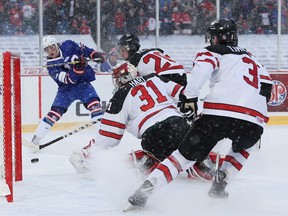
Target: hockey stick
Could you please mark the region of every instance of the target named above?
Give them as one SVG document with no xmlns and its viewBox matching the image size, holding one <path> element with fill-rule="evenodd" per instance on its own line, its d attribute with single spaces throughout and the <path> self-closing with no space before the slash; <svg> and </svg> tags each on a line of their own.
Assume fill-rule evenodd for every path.
<svg viewBox="0 0 288 216">
<path fill-rule="evenodd" d="M 72 62 L 65 62 L 56 64 L 46 65 L 42 66 L 43 68 L 47 68 L 57 66 L 55 67 L 59 66 L 63 66 L 65 65 L 76 64 L 80 62 L 81 61 L 74 61 Z"/>
<path fill-rule="evenodd" d="M 59 63 L 57 64 L 45 65 L 41 67 L 46 68 L 57 66 L 72 65 L 76 64 L 80 62 L 78 59 L 77 61 L 67 62 Z M 88 58 L 84 59 L 88 62 L 91 61 L 91 60 L 96 62 L 101 60 L 100 58 L 90 59 Z"/>
<path fill-rule="evenodd" d="M 214 181 L 219 182 L 219 167 L 220 157 L 220 153 L 219 152 L 215 153 L 218 155 L 216 155 L 215 168 L 215 172 Z"/>
<path fill-rule="evenodd" d="M 141 174 L 140 167 L 138 163 L 136 158 L 135 151 L 133 150 L 131 150 L 131 153 L 133 161 L 137 171 L 138 176 L 143 180 L 144 176 Z"/>
<path fill-rule="evenodd" d="M 36 152 L 53 144 L 74 134 L 75 134 L 93 125 L 101 121 L 101 119 L 98 119 L 98 120 L 90 122 L 84 125 L 79 127 L 80 128 L 75 129 L 72 131 L 57 138 L 56 138 L 53 140 L 41 145 L 36 145 L 24 139 L 22 140 L 24 145 L 27 147 L 28 147 L 34 151 L 32 152 Z"/>
</svg>

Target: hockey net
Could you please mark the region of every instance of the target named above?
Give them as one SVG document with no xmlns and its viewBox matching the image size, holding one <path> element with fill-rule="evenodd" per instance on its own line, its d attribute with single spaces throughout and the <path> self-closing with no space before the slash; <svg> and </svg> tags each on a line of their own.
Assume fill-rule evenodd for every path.
<svg viewBox="0 0 288 216">
<path fill-rule="evenodd" d="M 21 94 L 20 71 L 20 56 L 10 52 L 5 52 L 0 54 L 0 196 L 6 196 L 8 202 L 13 202 L 13 181 L 22 181 L 22 148 L 21 115 Z"/>
</svg>

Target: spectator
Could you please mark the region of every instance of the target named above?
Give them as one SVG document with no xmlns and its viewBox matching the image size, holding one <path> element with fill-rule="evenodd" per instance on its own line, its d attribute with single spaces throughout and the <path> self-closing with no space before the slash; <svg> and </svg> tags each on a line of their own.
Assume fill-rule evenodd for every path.
<svg viewBox="0 0 288 216">
<path fill-rule="evenodd" d="M 37 27 L 38 17 L 36 15 L 36 5 L 32 4 L 30 0 L 25 0 L 23 6 L 22 5 L 23 19 L 23 27 L 25 32 L 30 25 L 30 29 L 31 27 L 32 32 L 36 32 L 37 31 Z"/>
<path fill-rule="evenodd" d="M 185 34 L 191 34 L 192 32 L 192 19 L 190 11 L 190 7 L 188 6 L 186 7 L 185 7 L 183 12 L 182 15 L 182 33 Z"/>
<path fill-rule="evenodd" d="M 70 34 L 80 34 L 80 31 L 78 27 L 78 23 L 76 19 L 73 19 L 71 25 L 70 30 Z"/>
<path fill-rule="evenodd" d="M 135 8 L 131 8 L 128 12 L 126 22 L 126 28 L 127 26 L 126 30 L 134 34 L 137 34 L 138 33 L 137 28 L 137 16 L 138 16 L 136 12 L 136 9 Z"/>
<path fill-rule="evenodd" d="M 109 53 L 107 57 L 106 62 L 105 60 L 102 64 L 101 62 L 100 71 L 103 72 L 112 72 L 113 66 L 114 68 L 117 64 L 118 60 L 118 54 L 116 50 L 114 49 L 112 49 Z"/>
<path fill-rule="evenodd" d="M 3 34 L 3 30 L 4 24 L 3 25 L 6 16 L 4 8 L 4 4 L 1 0 L 0 5 L 0 21 L 1 19 L 0 28 L 0 34 L 2 35 Z"/>
<path fill-rule="evenodd" d="M 238 33 L 241 34 L 248 34 L 249 32 L 248 24 L 246 18 L 245 20 L 244 15 L 240 14 L 236 23 L 238 27 Z"/>
<path fill-rule="evenodd" d="M 123 13 L 121 8 L 117 8 L 116 12 L 114 16 L 114 21 L 115 33 L 118 35 L 124 34 L 125 30 L 125 14 Z"/>
<path fill-rule="evenodd" d="M 171 17 L 171 13 L 169 11 L 167 6 L 164 6 L 161 11 L 159 17 L 161 22 L 160 27 L 160 33 L 163 35 L 168 35 L 172 34 L 172 28 Z"/>
<path fill-rule="evenodd" d="M 54 23 L 58 23 L 60 20 L 60 18 L 58 16 L 58 9 L 56 5 L 53 1 L 49 1 L 44 4 L 43 15 L 43 30 L 44 34 L 55 34 L 56 32 L 57 25 Z"/>
<path fill-rule="evenodd" d="M 156 25 L 156 21 L 154 17 L 152 16 L 150 16 L 147 23 L 148 27 L 147 25 L 148 29 L 148 35 L 155 35 Z"/>
<path fill-rule="evenodd" d="M 145 12 L 143 8 L 141 8 L 138 13 L 138 35 L 146 35 L 148 33 L 147 30 L 147 22 L 148 18 L 146 16 Z"/>
<path fill-rule="evenodd" d="M 272 29 L 271 25 L 270 16 L 269 12 L 266 6 L 266 5 L 265 6 L 264 3 L 260 9 L 259 14 L 261 21 L 260 20 L 261 25 L 259 27 L 261 32 L 258 33 L 263 33 L 268 34 L 272 33 L 272 32 L 271 28 Z"/>
<path fill-rule="evenodd" d="M 81 23 L 81 25 L 79 29 L 81 35 L 82 34 L 91 34 L 91 30 L 89 26 L 87 24 L 87 20 L 85 19 L 83 19 Z"/>
<path fill-rule="evenodd" d="M 14 3 L 12 6 L 12 7 L 9 12 L 10 24 L 12 32 L 15 32 L 17 28 L 18 28 L 22 27 L 23 23 L 23 14 L 21 9 L 18 3 Z"/>
<path fill-rule="evenodd" d="M 205 29 L 207 29 L 211 22 L 215 19 L 216 15 L 216 11 L 215 6 L 211 1 L 207 0 L 203 0 L 199 5 L 199 19 L 197 19 L 198 27 L 198 34 L 205 34 Z"/>
<path fill-rule="evenodd" d="M 178 7 L 174 7 L 173 10 L 171 21 L 172 23 L 174 34 L 179 34 L 181 32 L 181 28 L 182 18 L 181 12 L 180 12 Z"/>
</svg>

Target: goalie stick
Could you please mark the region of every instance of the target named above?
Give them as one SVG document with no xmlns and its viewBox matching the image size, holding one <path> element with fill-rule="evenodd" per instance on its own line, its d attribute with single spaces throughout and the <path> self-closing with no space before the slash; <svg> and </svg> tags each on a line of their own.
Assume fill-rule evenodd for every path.
<svg viewBox="0 0 288 216">
<path fill-rule="evenodd" d="M 25 139 L 22 139 L 24 145 L 29 148 L 33 150 L 33 152 L 36 152 L 53 144 L 74 134 L 75 134 L 93 125 L 101 121 L 101 119 L 99 119 L 94 121 L 93 121 L 81 126 L 80 127 L 75 129 L 72 131 L 46 143 L 41 145 L 36 145 L 30 142 Z"/>
<path fill-rule="evenodd" d="M 215 172 L 214 181 L 219 182 L 219 166 L 220 158 L 220 154 L 218 151 L 216 154 L 215 168 Z"/>
</svg>

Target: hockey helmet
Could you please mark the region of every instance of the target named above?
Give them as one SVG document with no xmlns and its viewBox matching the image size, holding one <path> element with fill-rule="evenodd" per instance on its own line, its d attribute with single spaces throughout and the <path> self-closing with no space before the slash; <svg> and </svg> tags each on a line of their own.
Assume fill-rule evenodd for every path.
<svg viewBox="0 0 288 216">
<path fill-rule="evenodd" d="M 113 68 L 113 72 L 112 77 L 113 83 L 116 88 L 118 88 L 124 85 L 128 82 L 132 80 L 138 76 L 137 68 L 133 65 L 130 63 L 126 61 L 127 62 L 124 62 L 115 66 L 115 68 Z"/>
<path fill-rule="evenodd" d="M 224 19 L 218 19 L 214 20 L 208 28 L 207 31 L 206 36 L 205 38 L 207 43 L 209 41 L 211 45 L 214 45 L 213 40 L 214 37 L 218 38 L 217 39 L 217 43 L 220 44 L 235 46 L 239 45 L 238 44 L 237 27 L 235 22 L 231 19 L 226 18 Z"/>
<path fill-rule="evenodd" d="M 58 45 L 57 44 L 57 39 L 52 35 L 50 35 L 43 38 L 43 48 L 45 52 L 47 49 L 47 47 L 54 45 L 55 45 L 57 49 Z"/>
<path fill-rule="evenodd" d="M 127 51 L 129 55 L 132 55 L 139 50 L 140 46 L 139 39 L 136 35 L 132 34 L 125 34 L 119 39 L 117 44 L 118 46 L 118 48 L 121 52 L 121 48 L 123 48 L 124 47 Z"/>
</svg>

